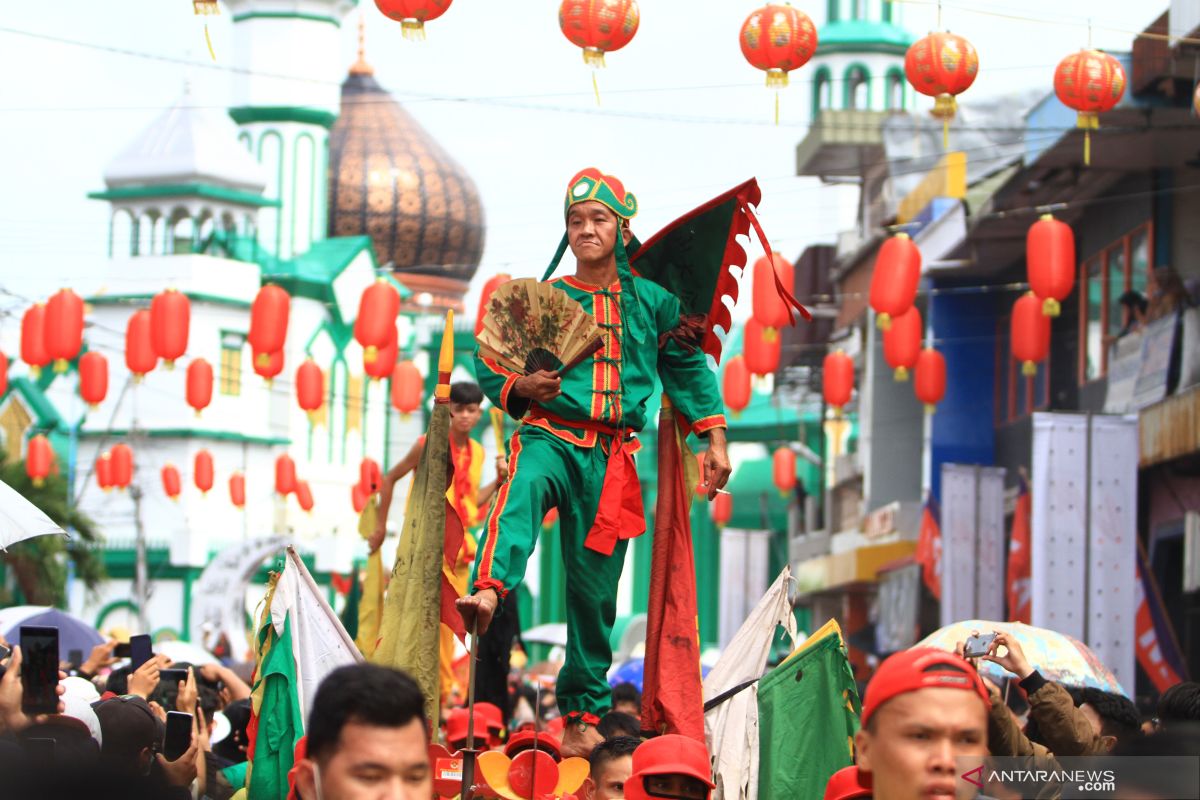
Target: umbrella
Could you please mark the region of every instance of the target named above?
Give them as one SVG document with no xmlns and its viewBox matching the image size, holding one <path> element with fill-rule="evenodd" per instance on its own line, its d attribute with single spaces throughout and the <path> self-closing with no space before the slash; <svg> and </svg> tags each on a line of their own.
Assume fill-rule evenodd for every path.
<svg viewBox="0 0 1200 800">
<path fill-rule="evenodd" d="M 974 630 L 984 634 L 999 630 L 1018 640 L 1028 661 L 1045 679 L 1070 687 L 1089 687 L 1129 697 L 1114 675 L 1086 645 L 1070 636 L 1048 629 L 1035 627 L 1016 622 L 996 622 L 981 620 L 968 620 L 955 623 L 940 629 L 918 643 L 918 647 L 928 647 L 953 652 L 957 643 L 966 640 Z M 980 659 L 979 670 L 993 681 L 1000 682 L 1014 677 L 1000 666 Z"/>
<path fill-rule="evenodd" d="M 71 649 L 80 649 L 86 659 L 93 647 L 105 641 L 94 627 L 66 612 L 51 607 L 37 606 L 18 606 L 0 609 L 0 632 L 9 643 L 20 644 L 20 627 L 25 626 L 45 626 L 58 628 L 59 634 L 59 661 L 66 661 Z"/>
<path fill-rule="evenodd" d="M 522 633 L 521 639 L 526 643 L 538 643 L 565 647 L 567 642 L 567 625 L 563 623 L 548 623 L 534 627 Z"/>
<path fill-rule="evenodd" d="M 169 640 L 155 643 L 154 648 L 155 652 L 166 656 L 173 662 L 181 662 L 199 666 L 220 663 L 213 655 L 198 645 L 180 640 Z"/>
<path fill-rule="evenodd" d="M 630 683 L 634 685 L 639 693 L 643 691 L 644 669 L 644 659 L 639 657 L 630 659 L 618 665 L 609 672 L 608 679 L 609 685 L 614 687 L 622 683 Z M 706 677 L 711 670 L 706 666 L 701 665 L 701 677 Z"/>
<path fill-rule="evenodd" d="M 40 535 L 55 534 L 65 534 L 62 528 L 55 523 L 43 512 L 28 500 L 5 483 L 0 480 L 0 550 L 4 550 L 14 543 Z"/>
</svg>

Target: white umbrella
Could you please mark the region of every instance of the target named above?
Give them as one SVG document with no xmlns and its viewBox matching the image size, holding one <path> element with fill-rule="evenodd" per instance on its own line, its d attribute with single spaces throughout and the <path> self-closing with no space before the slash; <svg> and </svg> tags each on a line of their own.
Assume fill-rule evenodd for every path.
<svg viewBox="0 0 1200 800">
<path fill-rule="evenodd" d="M 529 643 L 538 643 L 565 647 L 567 642 L 567 625 L 563 623 L 548 623 L 526 630 L 522 635 L 522 641 Z"/>
<path fill-rule="evenodd" d="M 52 534 L 65 534 L 65 531 L 28 500 L 2 481 L 0 481 L 0 550 L 5 550 L 13 544 L 36 536 Z"/>
<path fill-rule="evenodd" d="M 184 662 L 199 666 L 219 663 L 218 659 L 209 652 L 199 645 L 179 640 L 169 640 L 155 643 L 154 652 L 167 656 L 173 662 Z"/>
</svg>

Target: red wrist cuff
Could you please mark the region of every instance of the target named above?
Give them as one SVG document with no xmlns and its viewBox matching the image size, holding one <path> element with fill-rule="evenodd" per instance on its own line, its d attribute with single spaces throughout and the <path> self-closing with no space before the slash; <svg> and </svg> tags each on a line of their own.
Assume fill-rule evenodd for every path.
<svg viewBox="0 0 1200 800">
<path fill-rule="evenodd" d="M 504 599 L 507 595 L 508 591 L 501 582 L 495 579 L 488 578 L 475 581 L 473 589 L 478 590 L 492 589 L 497 592 L 500 599 Z"/>
<path fill-rule="evenodd" d="M 573 723 L 581 722 L 587 725 L 595 726 L 599 724 L 600 719 L 597 715 L 585 712 L 577 711 L 570 711 L 566 716 L 567 720 Z"/>
</svg>

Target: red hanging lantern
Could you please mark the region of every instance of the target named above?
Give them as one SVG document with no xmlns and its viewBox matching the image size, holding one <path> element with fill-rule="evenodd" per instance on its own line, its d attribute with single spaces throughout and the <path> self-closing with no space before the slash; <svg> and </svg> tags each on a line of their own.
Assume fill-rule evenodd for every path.
<svg viewBox="0 0 1200 800">
<path fill-rule="evenodd" d="M 604 53 L 617 51 L 627 45 L 637 32 L 640 20 L 640 10 L 636 0 L 563 0 L 559 12 L 559 24 L 564 35 L 572 44 L 583 49 L 583 61 L 594 68 L 605 67 Z"/>
<path fill-rule="evenodd" d="M 186 378 L 186 401 L 195 411 L 196 417 L 200 416 L 202 411 L 211 403 L 214 377 L 212 366 L 204 358 L 195 358 L 188 366 Z"/>
<path fill-rule="evenodd" d="M 360 464 L 360 483 L 368 495 L 372 495 L 380 490 L 382 486 L 382 472 L 379 463 L 373 459 L 369 458 L 363 458 Z"/>
<path fill-rule="evenodd" d="M 475 332 L 477 337 L 482 330 L 483 326 L 483 322 L 491 296 L 497 288 L 512 279 L 510 275 L 504 273 L 500 273 L 493 276 L 485 283 L 481 291 L 480 299 L 475 324 Z"/>
<path fill-rule="evenodd" d="M 307 413 L 311 423 L 324 401 L 324 376 L 322 371 L 310 357 L 304 361 L 297 370 L 296 377 L 296 391 L 299 407 Z"/>
<path fill-rule="evenodd" d="M 746 367 L 752 375 L 764 377 L 777 371 L 779 367 L 782 339 L 777 334 L 768 338 L 767 329 L 754 318 L 750 318 L 745 325 L 743 333 L 743 353 Z"/>
<path fill-rule="evenodd" d="M 6 394 L 8 387 L 8 377 L 9 361 L 6 354 L 0 351 L 0 398 Z"/>
<path fill-rule="evenodd" d="M 724 492 L 718 492 L 711 504 L 711 509 L 712 517 L 717 526 L 722 527 L 726 526 L 732 518 L 733 504 L 733 499 L 732 495 Z"/>
<path fill-rule="evenodd" d="M 1045 360 L 1049 353 L 1051 332 L 1050 318 L 1043 313 L 1043 302 L 1032 292 L 1028 292 L 1017 299 L 1012 310 L 1010 333 L 1010 350 L 1013 358 L 1022 363 L 1022 375 L 1033 376 L 1037 374 L 1037 364 Z"/>
<path fill-rule="evenodd" d="M 817 31 L 811 19 L 801 11 L 788 5 L 772 3 L 752 12 L 745 20 L 740 30 L 739 41 L 743 55 L 752 66 L 766 72 L 766 85 L 771 88 L 782 88 L 788 86 L 788 73 L 805 65 L 816 51 L 818 43 Z"/>
<path fill-rule="evenodd" d="M 245 507 L 245 478 L 243 474 L 239 472 L 235 472 L 230 476 L 229 483 L 230 501 L 235 507 L 241 509 Z"/>
<path fill-rule="evenodd" d="M 296 484 L 296 495 L 297 501 L 301 509 L 307 513 L 311 512 L 314 506 L 314 501 L 310 486 L 306 480 L 299 480 Z"/>
<path fill-rule="evenodd" d="M 156 295 L 152 300 L 150 308 L 151 322 L 151 339 L 153 348 L 157 357 L 163 359 L 167 369 L 172 369 L 175 361 L 185 354 L 188 342 L 190 321 L 190 302 L 186 295 L 174 289 L 168 289 Z"/>
<path fill-rule="evenodd" d="M 107 358 L 97 351 L 89 351 L 80 358 L 78 363 L 79 391 L 81 398 L 93 409 L 103 402 L 107 393 L 109 377 Z"/>
<path fill-rule="evenodd" d="M 932 115 L 943 120 L 943 146 L 948 146 L 948 124 L 956 112 L 956 96 L 967 90 L 974 83 L 979 67 L 978 55 L 972 44 L 963 37 L 947 32 L 934 32 L 922 38 L 909 47 L 905 57 L 905 71 L 908 82 L 917 92 L 936 98 Z"/>
<path fill-rule="evenodd" d="M 51 446 L 48 440 L 44 435 L 38 434 L 28 439 L 25 463 L 27 476 L 31 479 L 35 487 L 42 487 L 50 473 L 53 459 Z"/>
<path fill-rule="evenodd" d="M 252 304 L 250 325 L 247 338 L 254 354 L 255 367 L 267 367 L 268 363 L 275 353 L 282 353 L 286 340 L 290 306 L 290 297 L 284 289 L 275 285 L 266 285 L 261 288 Z"/>
<path fill-rule="evenodd" d="M 772 455 L 773 481 L 782 496 L 786 496 L 793 491 L 797 483 L 796 468 L 797 464 L 795 452 L 789 447 L 778 447 Z"/>
<path fill-rule="evenodd" d="M 400 295 L 387 279 L 380 278 L 365 290 L 360 299 L 358 314 L 354 324 L 354 338 L 364 349 L 364 363 L 370 365 L 374 363 L 381 350 L 397 337 L 395 323 L 400 307 Z"/>
<path fill-rule="evenodd" d="M 921 255 L 919 249 L 906 233 L 897 233 L 884 242 L 878 253 L 871 279 L 869 301 L 872 308 L 877 314 L 877 327 L 887 331 L 892 319 L 903 314 L 913 305 L 921 275 Z"/>
<path fill-rule="evenodd" d="M 154 369 L 157 363 L 157 357 L 152 346 L 150 312 L 144 309 L 133 312 L 127 323 L 125 346 L 125 361 L 127 368 L 134 376 L 135 381 L 140 382 L 145 375 Z"/>
<path fill-rule="evenodd" d="M 905 313 L 893 319 L 890 328 L 883 332 L 883 348 L 885 360 L 894 371 L 894 381 L 907 381 L 910 370 L 914 368 L 919 355 L 924 334 L 923 321 L 920 313 L 916 306 L 911 306 Z"/>
<path fill-rule="evenodd" d="M 109 450 L 111 465 L 112 486 L 123 491 L 131 485 L 134 470 L 133 453 L 130 447 L 123 443 L 118 443 Z"/>
<path fill-rule="evenodd" d="M 110 453 L 106 452 L 98 457 L 95 463 L 95 472 L 97 483 L 100 489 L 106 493 L 112 490 L 113 484 L 112 462 Z"/>
<path fill-rule="evenodd" d="M 850 402 L 854 386 L 855 370 L 853 359 L 842 351 L 838 350 L 829 353 L 824 357 L 822 383 L 824 402 L 838 413 L 844 406 Z"/>
<path fill-rule="evenodd" d="M 1062 103 L 1077 112 L 1077 127 L 1085 131 L 1084 154 L 1084 165 L 1090 164 L 1090 132 L 1099 128 L 1099 114 L 1108 112 L 1119 102 L 1125 91 L 1126 75 L 1120 62 L 1112 56 L 1099 51 L 1085 48 L 1064 58 L 1055 69 L 1054 84 L 1056 95 Z"/>
<path fill-rule="evenodd" d="M 753 318 L 764 328 L 767 341 L 773 341 L 778 335 L 779 329 L 792 322 L 791 309 L 776 289 L 776 279 L 790 291 L 794 285 L 794 266 L 780 254 L 774 252 L 770 257 L 764 256 L 757 260 L 753 267 L 753 281 L 752 312 Z"/>
<path fill-rule="evenodd" d="M 365 490 L 360 483 L 355 483 L 351 489 L 352 506 L 355 513 L 361 513 L 365 508 L 369 498 Z"/>
<path fill-rule="evenodd" d="M 41 368 L 49 364 L 51 359 L 46 349 L 45 342 L 45 304 L 37 303 L 27 309 L 22 318 L 21 333 L 21 358 L 30 368 L 31 373 L 35 379 L 39 376 Z"/>
<path fill-rule="evenodd" d="M 392 374 L 398 357 L 398 335 L 394 323 L 391 327 L 392 335 L 386 344 L 380 348 L 373 362 L 367 362 L 364 354 L 364 371 L 372 381 L 382 380 Z"/>
<path fill-rule="evenodd" d="M 54 371 L 58 373 L 66 372 L 70 361 L 77 357 L 82 346 L 84 322 L 84 302 L 78 295 L 69 289 L 62 289 L 51 297 L 46 305 L 45 312 L 44 342 L 47 355 L 54 360 Z"/>
<path fill-rule="evenodd" d="M 277 351 L 267 354 L 262 354 L 253 350 L 253 368 L 256 374 L 263 378 L 269 387 L 273 383 L 273 379 L 281 373 L 284 367 L 284 356 L 282 351 Z"/>
<path fill-rule="evenodd" d="M 944 397 L 946 389 L 946 364 L 944 356 L 938 351 L 932 348 L 924 348 L 919 355 L 915 369 L 914 392 L 918 400 L 924 404 L 927 413 L 934 413 L 937 405 Z"/>
<path fill-rule="evenodd" d="M 193 476 L 195 486 L 204 495 L 213 488 L 214 481 L 214 464 L 212 455 L 207 449 L 201 449 L 195 454 Z"/>
<path fill-rule="evenodd" d="M 1061 310 L 1061 303 L 1073 290 L 1075 275 L 1075 244 L 1072 229 L 1065 223 L 1045 214 L 1030 227 L 1027 236 L 1027 271 L 1030 288 L 1043 301 L 1042 310 L 1047 317 L 1058 317 Z"/>
<path fill-rule="evenodd" d="M 425 39 L 424 23 L 437 18 L 447 11 L 453 0 L 375 0 L 378 9 L 387 17 L 401 23 L 403 36 L 407 39 Z"/>
<path fill-rule="evenodd" d="M 392 374 L 392 380 L 390 396 L 393 406 L 404 416 L 411 414 L 420 408 L 423 396 L 423 380 L 418 369 L 413 362 L 406 360 L 396 364 Z"/>
<path fill-rule="evenodd" d="M 751 375 L 745 359 L 742 355 L 737 355 L 726 361 L 722 378 L 722 392 L 725 406 L 735 415 L 740 414 L 749 404 L 751 397 Z"/>
<path fill-rule="evenodd" d="M 161 471 L 161 477 L 165 495 L 175 502 L 181 493 L 181 477 L 177 468 L 171 464 L 166 464 Z"/>
<path fill-rule="evenodd" d="M 275 490 L 277 494 L 286 496 L 294 492 L 297 480 L 295 463 L 291 457 L 286 454 L 280 454 L 275 461 Z"/>
</svg>

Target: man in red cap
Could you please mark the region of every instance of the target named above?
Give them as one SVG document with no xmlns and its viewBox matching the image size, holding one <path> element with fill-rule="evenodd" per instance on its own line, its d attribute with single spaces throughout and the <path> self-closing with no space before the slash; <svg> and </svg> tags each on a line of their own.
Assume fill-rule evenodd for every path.
<svg viewBox="0 0 1200 800">
<path fill-rule="evenodd" d="M 474 713 L 474 739 L 468 736 L 468 727 L 471 715 L 466 708 L 455 708 L 449 712 L 446 719 L 445 736 L 449 749 L 456 752 L 472 747 L 482 750 L 489 750 L 488 720 L 485 714 L 477 707 Z"/>
<path fill-rule="evenodd" d="M 862 728 L 855 737 L 858 770 L 871 778 L 875 800 L 914 800 L 964 798 L 973 797 L 977 787 L 958 777 L 972 768 L 972 759 L 979 763 L 988 753 L 987 732 L 989 696 L 977 672 L 958 655 L 928 648 L 915 648 L 892 655 L 880 665 L 865 692 L 861 718 Z"/>
<path fill-rule="evenodd" d="M 872 797 L 872 793 L 870 775 L 862 772 L 857 766 L 852 765 L 839 770 L 831 776 L 827 784 L 824 795 L 824 800 L 853 800 L 868 799 Z"/>
<path fill-rule="evenodd" d="M 706 747 L 695 739 L 677 734 L 667 734 L 643 742 L 633 753 L 632 774 L 624 785 L 626 800 L 649 800 L 653 798 L 673 798 L 677 800 L 709 800 L 715 786 L 711 779 L 711 764 Z"/>
</svg>

